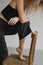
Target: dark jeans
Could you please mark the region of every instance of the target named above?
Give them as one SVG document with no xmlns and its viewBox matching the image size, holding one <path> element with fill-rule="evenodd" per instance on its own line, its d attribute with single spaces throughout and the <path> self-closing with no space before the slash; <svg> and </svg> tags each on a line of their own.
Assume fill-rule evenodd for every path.
<svg viewBox="0 0 43 65">
<path fill-rule="evenodd" d="M 3 60 L 8 56 L 8 52 L 5 40 L 4 35 L 4 34 L 3 30 L 0 30 L 0 65 L 2 65 Z"/>
<path fill-rule="evenodd" d="M 7 24 L 7 22 L 4 21 L 3 19 L 0 18 L 0 65 L 2 65 L 2 63 L 4 61 L 4 59 L 6 59 L 8 55 L 8 49 L 7 49 L 7 45 L 6 45 L 5 37 L 4 37 L 5 35 L 13 35 L 13 34 L 16 34 L 18 30 L 18 27 L 19 27 L 17 22 L 17 26 L 12 26 Z M 18 27 L 17 27 L 18 26 Z"/>
</svg>

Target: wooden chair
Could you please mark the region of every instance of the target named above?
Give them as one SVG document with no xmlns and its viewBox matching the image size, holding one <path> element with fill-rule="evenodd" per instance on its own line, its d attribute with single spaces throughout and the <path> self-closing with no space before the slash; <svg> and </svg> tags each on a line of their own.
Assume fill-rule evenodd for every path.
<svg viewBox="0 0 43 65">
<path fill-rule="evenodd" d="M 8 56 L 8 58 L 7 58 L 3 61 L 3 65 L 33 65 L 34 59 L 35 49 L 37 37 L 37 31 L 34 31 L 36 32 L 31 34 L 31 39 L 32 37 L 31 42 L 30 49 L 29 56 L 25 56 L 26 58 L 26 60 L 25 61 L 21 61 L 19 58 L 19 55 L 10 54 L 12 55 Z"/>
</svg>

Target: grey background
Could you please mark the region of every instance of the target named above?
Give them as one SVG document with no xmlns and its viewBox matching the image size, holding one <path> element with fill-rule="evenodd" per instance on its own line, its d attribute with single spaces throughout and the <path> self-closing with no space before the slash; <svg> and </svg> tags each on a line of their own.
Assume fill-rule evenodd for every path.
<svg viewBox="0 0 43 65">
<path fill-rule="evenodd" d="M 36 47 L 35 58 L 34 65 L 43 65 L 43 12 L 42 14 L 40 9 L 38 9 L 35 13 L 34 13 L 29 14 L 28 12 L 28 15 L 25 14 L 26 17 L 30 17 L 31 21 L 31 27 L 33 31 L 38 31 L 38 37 Z M 5 37 L 6 43 L 8 47 L 9 53 L 9 54 L 13 53 L 17 53 L 15 49 L 17 47 L 18 47 L 19 42 L 18 33 L 16 35 L 6 36 Z M 26 39 L 24 48 L 27 50 L 24 50 L 24 52 L 27 56 L 28 54 L 28 49 L 30 48 L 31 38 L 31 34 L 27 36 Z M 0 0 L 0 12 L 8 5 L 11 0 Z"/>
</svg>

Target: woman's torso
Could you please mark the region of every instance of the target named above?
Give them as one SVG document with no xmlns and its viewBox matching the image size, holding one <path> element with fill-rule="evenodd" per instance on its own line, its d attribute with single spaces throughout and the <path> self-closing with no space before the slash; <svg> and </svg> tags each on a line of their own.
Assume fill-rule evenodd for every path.
<svg viewBox="0 0 43 65">
<path fill-rule="evenodd" d="M 15 0 L 12 0 L 9 4 L 12 8 L 16 10 L 17 8 L 16 9 L 16 4 Z M 4 19 L 7 23 L 9 21 L 4 17 L 2 13 L 0 11 L 0 18 Z"/>
</svg>

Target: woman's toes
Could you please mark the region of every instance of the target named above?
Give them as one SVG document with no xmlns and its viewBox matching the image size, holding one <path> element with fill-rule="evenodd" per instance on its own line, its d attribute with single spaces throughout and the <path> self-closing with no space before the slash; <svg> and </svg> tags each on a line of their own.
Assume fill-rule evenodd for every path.
<svg viewBox="0 0 43 65">
<path fill-rule="evenodd" d="M 20 55 L 20 60 L 26 61 L 25 60 L 27 59 L 25 57 L 21 56 Z"/>
</svg>

